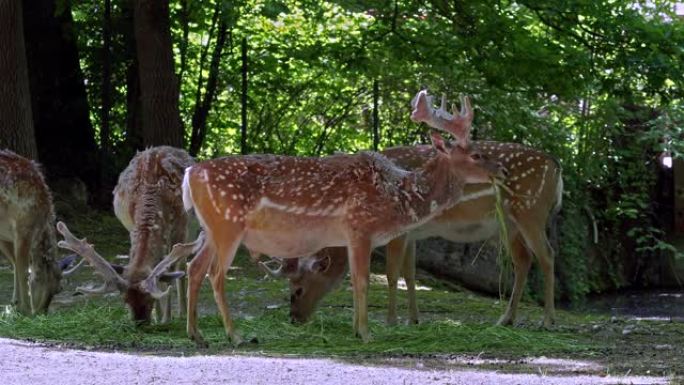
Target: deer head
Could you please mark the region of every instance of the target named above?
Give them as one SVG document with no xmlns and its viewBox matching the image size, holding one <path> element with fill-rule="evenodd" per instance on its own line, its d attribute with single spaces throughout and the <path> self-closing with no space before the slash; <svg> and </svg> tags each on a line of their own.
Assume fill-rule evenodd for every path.
<svg viewBox="0 0 684 385">
<path fill-rule="evenodd" d="M 75 257 L 68 257 L 59 262 L 54 231 L 54 222 L 55 218 L 52 197 L 38 165 L 33 162 L 10 151 L 0 150 L 0 240 L 0 255 L 5 255 L 14 267 L 15 284 L 12 302 L 17 304 L 18 312 L 28 315 L 47 312 L 52 299 L 61 289 L 61 278 L 74 270 L 66 270 Z"/>
<path fill-rule="evenodd" d="M 347 250 L 343 247 L 331 247 L 322 250 L 310 257 L 285 259 L 274 258 L 267 262 L 260 262 L 261 267 L 275 278 L 288 278 L 290 290 L 290 318 L 293 323 L 301 323 L 307 321 L 324 295 L 338 286 L 342 282 L 347 264 Z M 278 268 L 271 268 L 270 264 L 275 264 Z"/>
</svg>

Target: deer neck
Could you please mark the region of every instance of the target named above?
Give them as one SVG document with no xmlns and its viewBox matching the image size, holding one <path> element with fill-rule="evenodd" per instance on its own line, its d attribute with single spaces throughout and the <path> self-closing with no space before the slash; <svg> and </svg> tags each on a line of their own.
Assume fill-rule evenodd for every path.
<svg viewBox="0 0 684 385">
<path fill-rule="evenodd" d="M 125 276 L 130 282 L 135 282 L 146 277 L 153 265 L 160 260 L 163 255 L 163 235 L 162 231 L 165 225 L 163 215 L 161 198 L 158 185 L 145 183 L 140 195 L 140 199 L 137 203 L 135 208 L 134 217 L 135 228 L 130 234 L 131 241 L 130 258 L 130 262 L 126 269 Z"/>
<path fill-rule="evenodd" d="M 31 247 L 31 261 L 32 269 L 37 275 L 46 275 L 51 276 L 58 281 L 61 277 L 61 271 L 57 264 L 57 257 L 58 253 L 57 246 L 56 231 L 54 226 L 55 220 L 54 210 L 52 203 L 51 195 L 47 192 L 43 197 L 47 207 L 47 213 L 41 213 L 45 218 L 40 227 L 37 237 Z M 45 280 L 44 276 L 40 278 Z"/>
<path fill-rule="evenodd" d="M 456 177 L 448 161 L 443 155 L 437 155 L 426 162 L 423 168 L 409 174 L 405 186 L 419 195 L 421 199 L 415 199 L 411 200 L 412 206 L 418 217 L 429 219 L 457 203 L 461 193 L 464 183 L 461 178 Z"/>
</svg>

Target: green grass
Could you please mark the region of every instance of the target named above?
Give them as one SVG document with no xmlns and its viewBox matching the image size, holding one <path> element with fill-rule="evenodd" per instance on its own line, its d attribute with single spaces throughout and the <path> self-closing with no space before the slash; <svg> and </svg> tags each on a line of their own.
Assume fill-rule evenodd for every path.
<svg viewBox="0 0 684 385">
<path fill-rule="evenodd" d="M 387 291 L 381 275 L 374 275 L 369 292 L 372 341 L 366 345 L 355 337 L 352 328 L 352 297 L 348 281 L 326 298 L 310 323 L 296 325 L 289 322 L 287 282 L 264 277 L 246 257 L 239 255 L 227 278 L 226 292 L 238 330 L 246 342 L 236 350 L 243 353 L 290 354 L 307 356 L 412 355 L 464 353 L 532 354 L 575 353 L 589 350 L 593 344 L 570 333 L 544 331 L 536 325 L 520 328 L 492 326 L 504 307 L 498 301 L 463 291 L 451 290 L 439 281 L 425 277 L 418 283 L 429 290 L 418 290 L 422 324 L 386 326 L 384 322 Z M 143 350 L 172 354 L 196 351 L 196 347 L 186 336 L 184 319 L 175 318 L 168 324 L 137 327 L 132 323 L 120 297 L 116 295 L 89 297 L 72 295 L 75 286 L 91 280 L 97 281 L 86 268 L 73 280 L 67 281 L 67 290 L 59 295 L 49 315 L 32 317 L 24 317 L 12 312 L 0 314 L 0 336 L 62 343 L 74 346 L 110 349 Z M 201 316 L 199 326 L 212 351 L 232 350 L 223 330 L 209 285 L 205 282 L 201 291 L 199 308 Z M 536 305 L 523 305 L 522 314 L 541 320 L 542 310 Z M 400 316 L 406 314 L 404 292 L 400 292 Z M 0 271 L 0 280 L 12 279 L 8 271 Z"/>
<path fill-rule="evenodd" d="M 469 353 L 544 354 L 585 351 L 592 346 L 579 340 L 571 334 L 493 326 L 488 323 L 470 323 L 447 319 L 429 321 L 418 325 L 389 327 L 376 320 L 371 321 L 372 342 L 364 344 L 353 335 L 351 324 L 352 309 L 325 309 L 317 313 L 313 321 L 303 325 L 293 325 L 288 320 L 286 309 L 266 310 L 258 316 L 237 319 L 237 327 L 246 342 L 237 349 L 242 352 L 254 352 L 278 354 L 355 356 L 360 355 L 407 355 Z M 135 327 L 131 322 L 125 309 L 118 303 L 104 304 L 93 301 L 76 307 L 59 310 L 49 315 L 30 318 L 7 313 L 0 317 L 0 336 L 64 343 L 75 346 L 85 346 L 109 349 L 128 349 L 151 350 L 170 354 L 195 350 L 194 344 L 186 337 L 184 320 L 174 319 L 170 324 Z M 232 349 L 224 334 L 220 317 L 215 314 L 200 318 L 200 329 L 213 350 Z"/>
<path fill-rule="evenodd" d="M 205 282 L 200 293 L 199 310 L 199 327 L 210 347 L 199 349 L 186 336 L 184 319 L 174 318 L 169 324 L 135 327 L 119 295 L 88 297 L 74 294 L 75 286 L 100 283 L 100 278 L 87 267 L 63 283 L 65 290 L 55 298 L 48 316 L 24 317 L 9 311 L 0 312 L 0 336 L 106 350 L 121 350 L 167 354 L 225 353 L 341 357 L 364 359 L 394 357 L 437 357 L 459 354 L 513 358 L 544 355 L 549 356 L 599 359 L 614 370 L 628 369 L 646 374 L 657 362 L 666 362 L 665 374 L 684 369 L 680 359 L 684 344 L 684 323 L 612 321 L 607 317 L 560 310 L 557 314 L 558 326 L 549 331 L 540 327 L 543 316 L 542 306 L 525 301 L 520 305 L 517 327 L 499 327 L 494 324 L 503 311 L 505 303 L 495 298 L 478 295 L 425 274 L 419 274 L 418 284 L 423 288 L 417 292 L 421 325 L 385 326 L 387 290 L 382 273 L 384 266 L 375 260 L 369 293 L 371 342 L 364 344 L 352 332 L 352 296 L 348 280 L 325 299 L 311 321 L 301 326 L 289 323 L 289 293 L 286 281 L 266 278 L 246 255 L 241 252 L 227 278 L 226 293 L 238 331 L 246 343 L 235 349 L 227 340 L 209 285 Z M 74 218 L 69 225 L 76 237 L 86 237 L 105 258 L 128 252 L 128 235 L 114 218 L 106 214 L 92 213 L 87 216 Z M 12 284 L 12 272 L 5 266 L 0 271 L 0 310 L 10 301 Z M 407 315 L 405 292 L 399 291 L 399 317 Z M 627 335 L 622 330 L 629 324 L 636 331 Z"/>
</svg>

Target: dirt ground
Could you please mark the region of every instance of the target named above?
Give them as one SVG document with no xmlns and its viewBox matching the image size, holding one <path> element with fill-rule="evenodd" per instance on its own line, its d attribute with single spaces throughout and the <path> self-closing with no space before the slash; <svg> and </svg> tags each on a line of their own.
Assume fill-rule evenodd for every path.
<svg viewBox="0 0 684 385">
<path fill-rule="evenodd" d="M 542 358 L 528 359 L 526 365 L 539 367 L 536 374 L 522 374 L 466 368 L 479 365 L 478 359 L 453 359 L 443 362 L 442 368 L 436 369 L 425 366 L 420 360 L 395 362 L 387 361 L 383 364 L 370 366 L 327 359 L 304 359 L 233 356 L 206 356 L 168 357 L 76 350 L 7 339 L 0 339 L 0 378 L 3 385 L 33 384 L 67 385 L 84 384 L 132 385 L 137 384 L 318 384 L 334 385 L 361 384 L 421 384 L 425 385 L 440 384 L 465 385 L 488 384 L 584 384 L 666 384 L 672 380 L 667 378 L 623 375 L 579 375 L 575 372 L 591 369 L 592 363 L 566 360 L 554 360 Z M 553 376 L 546 371 L 553 367 Z"/>
</svg>

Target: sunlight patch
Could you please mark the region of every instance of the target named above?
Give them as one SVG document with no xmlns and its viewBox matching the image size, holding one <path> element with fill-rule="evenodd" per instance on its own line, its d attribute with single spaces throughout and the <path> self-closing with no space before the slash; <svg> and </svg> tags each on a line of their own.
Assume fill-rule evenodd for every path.
<svg viewBox="0 0 684 385">
<path fill-rule="evenodd" d="M 370 284 L 377 284 L 385 286 L 388 286 L 388 281 L 386 275 L 382 274 L 376 274 L 370 273 Z M 399 277 L 397 285 L 399 290 L 408 290 L 404 279 Z M 416 291 L 431 291 L 434 290 L 430 287 L 422 285 L 416 283 Z"/>
</svg>

